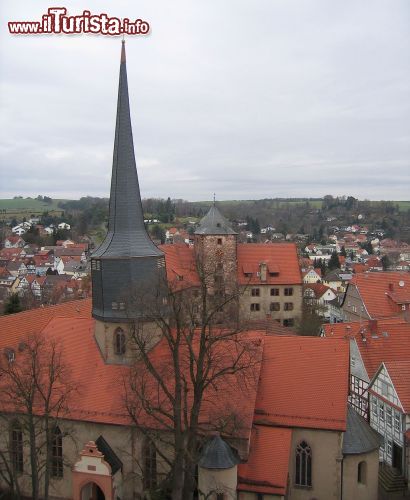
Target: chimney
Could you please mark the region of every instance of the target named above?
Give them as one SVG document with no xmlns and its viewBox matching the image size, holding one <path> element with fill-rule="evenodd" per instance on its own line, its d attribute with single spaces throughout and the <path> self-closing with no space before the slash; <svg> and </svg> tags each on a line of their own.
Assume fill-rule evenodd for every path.
<svg viewBox="0 0 410 500">
<path fill-rule="evenodd" d="M 260 265 L 260 277 L 261 281 L 265 282 L 267 277 L 267 265 L 265 262 L 261 262 Z"/>
<path fill-rule="evenodd" d="M 370 319 L 368 323 L 370 333 L 372 337 L 377 337 L 377 326 L 378 324 L 376 319 Z"/>
</svg>

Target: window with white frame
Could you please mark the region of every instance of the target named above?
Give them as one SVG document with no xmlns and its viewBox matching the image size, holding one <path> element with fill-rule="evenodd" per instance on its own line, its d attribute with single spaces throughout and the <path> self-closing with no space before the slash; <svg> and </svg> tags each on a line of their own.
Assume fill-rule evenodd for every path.
<svg viewBox="0 0 410 500">
<path fill-rule="evenodd" d="M 386 422 L 388 427 L 392 427 L 392 408 L 390 406 L 386 406 Z"/>
<path fill-rule="evenodd" d="M 379 417 L 380 421 L 384 422 L 385 418 L 384 405 L 382 402 L 379 402 Z"/>
<path fill-rule="evenodd" d="M 395 411 L 394 420 L 394 427 L 396 431 L 400 432 L 401 430 L 401 421 L 400 414 L 396 412 Z"/>
<path fill-rule="evenodd" d="M 387 454 L 390 458 L 392 455 L 392 442 L 393 441 L 389 440 L 387 442 Z"/>
</svg>

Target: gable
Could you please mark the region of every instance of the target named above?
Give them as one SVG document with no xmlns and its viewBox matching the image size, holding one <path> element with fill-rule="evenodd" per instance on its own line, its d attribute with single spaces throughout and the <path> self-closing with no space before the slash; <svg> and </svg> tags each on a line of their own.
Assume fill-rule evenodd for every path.
<svg viewBox="0 0 410 500">
<path fill-rule="evenodd" d="M 350 339 L 350 365 L 351 375 L 352 375 L 364 381 L 369 382 L 370 380 L 361 355 L 358 347 L 356 339 Z"/>
<path fill-rule="evenodd" d="M 393 382 L 384 364 L 383 363 L 377 374 L 374 378 L 369 387 L 374 393 L 388 401 L 394 405 L 403 409 L 403 408 L 397 393 L 394 387 Z"/>
</svg>

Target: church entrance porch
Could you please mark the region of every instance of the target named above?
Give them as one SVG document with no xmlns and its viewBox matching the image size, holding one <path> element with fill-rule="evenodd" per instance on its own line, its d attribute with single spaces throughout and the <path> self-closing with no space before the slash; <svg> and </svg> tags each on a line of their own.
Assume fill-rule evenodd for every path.
<svg viewBox="0 0 410 500">
<path fill-rule="evenodd" d="M 75 464 L 72 472 L 73 494 L 73 500 L 114 500 L 114 489 L 113 484 L 112 469 L 109 463 L 104 460 L 104 456 L 93 441 L 89 441 L 81 452 L 79 461 Z"/>
<path fill-rule="evenodd" d="M 81 493 L 81 500 L 105 500 L 105 496 L 103 492 L 99 486 L 97 484 L 93 483 L 88 483 L 82 488 Z"/>
</svg>

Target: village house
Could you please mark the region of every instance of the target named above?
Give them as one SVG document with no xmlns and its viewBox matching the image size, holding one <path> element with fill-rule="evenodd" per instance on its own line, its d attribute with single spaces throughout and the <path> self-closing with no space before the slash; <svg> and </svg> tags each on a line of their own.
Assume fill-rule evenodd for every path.
<svg viewBox="0 0 410 500">
<path fill-rule="evenodd" d="M 403 361 L 386 361 L 382 363 L 370 382 L 369 386 L 370 414 L 370 424 L 383 438 L 383 444 L 380 448 L 380 459 L 386 464 L 394 468 L 403 479 L 397 485 L 397 489 L 404 491 L 406 487 L 406 483 L 410 478 L 410 464 L 408 459 L 410 451 L 410 359 Z M 388 481 L 389 477 L 385 472 L 383 479 Z"/>
<path fill-rule="evenodd" d="M 19 236 L 10 236 L 5 239 L 4 244 L 4 248 L 21 248 L 25 246 L 25 241 Z"/>
<path fill-rule="evenodd" d="M 303 296 L 306 303 L 310 305 L 314 305 L 317 311 L 317 314 L 323 318 L 325 322 L 330 322 L 331 313 L 330 310 L 330 304 L 335 300 L 337 300 L 337 293 L 331 288 L 321 283 L 312 283 L 303 286 Z"/>
<path fill-rule="evenodd" d="M 343 293 L 346 291 L 347 285 L 352 279 L 352 273 L 339 270 L 336 269 L 328 272 L 323 279 L 323 283 L 334 290 L 335 290 L 339 293 Z"/>
<path fill-rule="evenodd" d="M 396 487 L 403 489 L 405 485 L 404 481 L 410 478 L 408 467 L 409 442 L 408 438 L 410 426 L 409 409 L 410 324 L 403 318 L 396 317 L 383 319 L 323 326 L 323 335 L 329 338 L 343 338 L 350 343 L 350 389 L 349 402 L 356 411 L 370 422 L 371 426 L 385 438 L 380 449 L 380 459 L 385 465 L 393 467 L 394 471 L 386 467 L 381 471 L 381 479 L 387 491 L 394 491 Z"/>
<path fill-rule="evenodd" d="M 322 279 L 321 273 L 321 269 L 309 269 L 309 270 L 303 273 L 302 272 L 303 279 L 303 283 L 305 284 L 316 283 L 320 283 Z"/>
<path fill-rule="evenodd" d="M 367 273 L 355 274 L 348 286 L 346 292 L 342 306 L 344 316 L 347 321 L 355 321 L 404 315 L 409 312 L 410 298 L 410 276 L 408 273 L 390 272 L 375 272 L 373 273 Z"/>
</svg>

